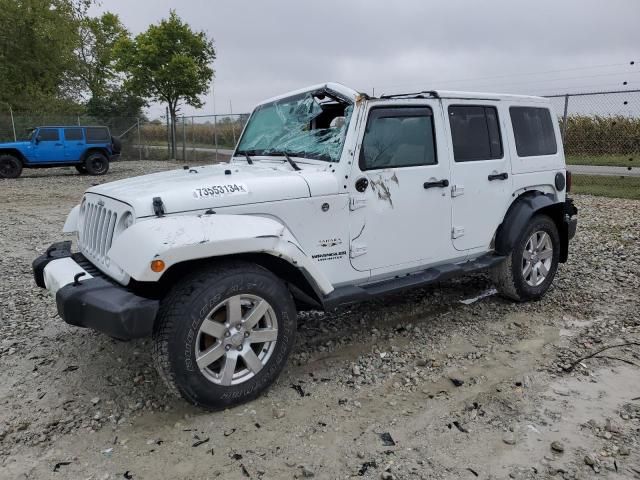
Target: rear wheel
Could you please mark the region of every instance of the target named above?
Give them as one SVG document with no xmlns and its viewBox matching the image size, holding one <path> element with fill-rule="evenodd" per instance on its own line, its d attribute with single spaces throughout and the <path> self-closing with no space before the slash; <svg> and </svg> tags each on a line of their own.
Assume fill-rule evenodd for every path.
<svg viewBox="0 0 640 480">
<path fill-rule="evenodd" d="M 87 172 L 92 175 L 103 175 L 107 173 L 109 169 L 109 162 L 106 156 L 99 152 L 94 152 L 89 154 L 85 160 L 84 166 L 85 166 Z"/>
<path fill-rule="evenodd" d="M 0 178 L 16 178 L 20 176 L 22 171 L 23 167 L 21 160 L 12 155 L 8 154 L 0 154 Z"/>
<path fill-rule="evenodd" d="M 162 302 L 154 335 L 154 359 L 159 372 L 171 390 L 192 403 L 211 409 L 221 409 L 251 400 L 256 397 L 275 380 L 284 366 L 294 342 L 297 318 L 293 300 L 286 286 L 270 272 L 256 265 L 242 262 L 233 262 L 196 273 L 181 281 Z"/>
<path fill-rule="evenodd" d="M 559 262 L 560 246 L 560 240 L 556 225 L 551 218 L 545 215 L 536 215 L 531 221 L 528 226 L 521 234 L 505 262 L 492 269 L 490 274 L 499 292 L 506 297 L 519 301 L 536 300 L 542 297 L 549 288 L 556 274 Z"/>
</svg>

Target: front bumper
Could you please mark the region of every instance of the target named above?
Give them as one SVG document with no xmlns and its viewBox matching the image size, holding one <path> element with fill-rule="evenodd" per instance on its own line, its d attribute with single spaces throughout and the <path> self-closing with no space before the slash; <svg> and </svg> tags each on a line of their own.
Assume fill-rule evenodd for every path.
<svg viewBox="0 0 640 480">
<path fill-rule="evenodd" d="M 71 242 L 60 242 L 51 245 L 45 254 L 33 261 L 34 278 L 37 285 L 50 291 L 55 295 L 58 313 L 66 323 L 76 326 L 95 329 L 116 338 L 125 340 L 151 336 L 160 301 L 139 296 L 122 286 L 114 283 L 95 269 L 92 269 L 93 275 L 82 266 L 82 258 L 77 254 L 71 254 Z"/>
</svg>

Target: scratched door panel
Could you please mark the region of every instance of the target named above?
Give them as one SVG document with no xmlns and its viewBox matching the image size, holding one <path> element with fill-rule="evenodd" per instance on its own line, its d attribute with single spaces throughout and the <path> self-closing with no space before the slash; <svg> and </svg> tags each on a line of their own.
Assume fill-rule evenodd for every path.
<svg viewBox="0 0 640 480">
<path fill-rule="evenodd" d="M 451 254 L 450 231 L 450 199 L 448 187 L 449 167 L 447 148 L 442 141 L 442 117 L 439 102 L 434 100 L 414 101 L 403 104 L 395 99 L 391 105 L 381 101 L 369 108 L 367 122 L 360 135 L 360 145 L 352 175 L 350 225 L 350 256 L 353 267 L 360 271 L 371 271 L 372 276 L 383 272 L 443 261 Z M 441 186 L 435 185 L 425 188 L 425 183 L 434 184 L 444 182 Z"/>
</svg>

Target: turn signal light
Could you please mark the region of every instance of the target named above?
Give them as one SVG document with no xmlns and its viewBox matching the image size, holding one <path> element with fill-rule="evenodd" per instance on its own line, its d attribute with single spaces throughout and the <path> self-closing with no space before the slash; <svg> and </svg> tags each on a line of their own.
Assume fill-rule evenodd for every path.
<svg viewBox="0 0 640 480">
<path fill-rule="evenodd" d="M 162 272 L 165 268 L 165 262 L 162 260 L 157 259 L 152 261 L 151 260 L 150 267 L 153 272 L 159 273 Z"/>
</svg>

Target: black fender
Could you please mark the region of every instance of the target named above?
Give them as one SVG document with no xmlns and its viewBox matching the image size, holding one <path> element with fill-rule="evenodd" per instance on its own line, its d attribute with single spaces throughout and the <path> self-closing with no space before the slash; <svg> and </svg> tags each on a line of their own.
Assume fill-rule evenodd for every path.
<svg viewBox="0 0 640 480">
<path fill-rule="evenodd" d="M 569 235 L 564 220 L 564 203 L 556 201 L 552 195 L 534 191 L 521 195 L 512 203 L 496 233 L 495 246 L 495 251 L 502 255 L 509 255 L 521 233 L 529 223 L 534 215 L 543 213 L 551 217 L 557 226 L 561 241 L 560 262 L 565 262 L 568 255 L 568 249 Z"/>
</svg>

